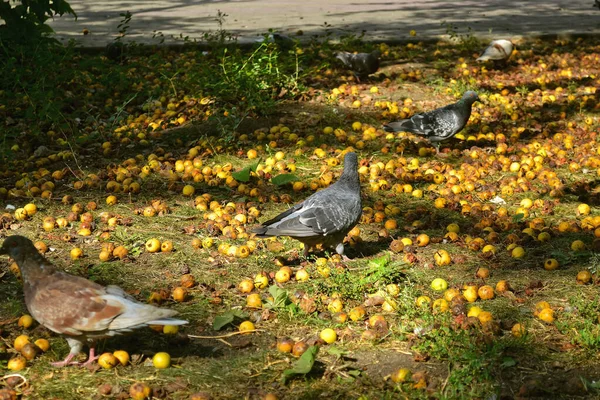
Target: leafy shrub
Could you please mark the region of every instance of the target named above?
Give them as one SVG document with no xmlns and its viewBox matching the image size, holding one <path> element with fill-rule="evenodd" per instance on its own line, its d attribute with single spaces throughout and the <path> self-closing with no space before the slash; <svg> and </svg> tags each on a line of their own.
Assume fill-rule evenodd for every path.
<svg viewBox="0 0 600 400">
<path fill-rule="evenodd" d="M 4 25 L 0 25 L 0 40 L 4 41 L 20 43 L 25 43 L 38 40 L 46 34 L 53 32 L 49 25 L 45 24 L 47 20 L 57 15 L 61 16 L 67 14 L 76 15 L 69 3 L 64 0 L 23 0 L 18 2 L 14 0 L 0 0 L 0 18 L 4 21 Z"/>
</svg>

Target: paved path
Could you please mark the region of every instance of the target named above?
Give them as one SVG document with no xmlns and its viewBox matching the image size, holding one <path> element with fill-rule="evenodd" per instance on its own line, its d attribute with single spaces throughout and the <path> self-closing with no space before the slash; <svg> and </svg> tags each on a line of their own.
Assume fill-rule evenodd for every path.
<svg viewBox="0 0 600 400">
<path fill-rule="evenodd" d="M 122 18 L 119 14 L 129 10 L 133 15 L 127 37 L 143 43 L 158 43 L 158 39 L 151 38 L 155 32 L 162 32 L 167 42 L 173 43 L 180 34 L 200 41 L 204 32 L 215 31 L 218 27 L 215 18 L 218 9 L 228 15 L 223 26 L 225 30 L 237 34 L 242 41 L 252 40 L 270 28 L 289 35 L 294 36 L 298 30 L 303 30 L 305 38 L 331 30 L 336 35 L 366 31 L 366 40 L 407 40 L 411 29 L 417 30 L 417 37 L 430 38 L 446 34 L 446 29 L 441 25 L 442 21 L 458 24 L 464 33 L 469 26 L 476 35 L 506 37 L 561 33 L 600 33 L 600 10 L 593 7 L 593 0 L 381 0 L 377 1 L 355 0 L 232 0 L 152 0 L 148 1 L 86 0 L 69 0 L 79 17 L 76 22 L 70 17 L 58 18 L 50 23 L 62 40 L 75 39 L 85 46 L 103 46 L 114 38 L 118 32 L 117 26 Z M 82 33 L 85 27 L 91 33 L 85 37 Z"/>
</svg>

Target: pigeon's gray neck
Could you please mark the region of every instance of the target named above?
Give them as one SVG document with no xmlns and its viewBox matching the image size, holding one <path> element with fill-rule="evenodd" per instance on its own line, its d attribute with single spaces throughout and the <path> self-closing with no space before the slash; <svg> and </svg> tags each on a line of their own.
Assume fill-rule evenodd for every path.
<svg viewBox="0 0 600 400">
<path fill-rule="evenodd" d="M 345 168 L 338 182 L 355 185 L 360 185 L 360 180 L 358 175 L 357 168 L 354 166 L 350 166 L 352 167 Z"/>
</svg>

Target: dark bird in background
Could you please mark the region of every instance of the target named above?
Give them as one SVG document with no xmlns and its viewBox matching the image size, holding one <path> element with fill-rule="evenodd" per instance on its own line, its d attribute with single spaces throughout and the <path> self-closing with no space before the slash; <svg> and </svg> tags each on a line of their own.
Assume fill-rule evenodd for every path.
<svg viewBox="0 0 600 400">
<path fill-rule="evenodd" d="M 481 62 L 490 60 L 498 63 L 504 63 L 508 60 L 512 53 L 514 49 L 513 43 L 508 40 L 502 39 L 498 40 L 493 40 L 487 48 L 486 48 L 478 59 L 476 60 Z"/>
<path fill-rule="evenodd" d="M 108 59 L 117 63 L 122 64 L 126 62 L 127 58 L 127 45 L 119 41 L 114 41 L 110 43 L 105 47 L 105 54 Z"/>
<path fill-rule="evenodd" d="M 266 34 L 255 40 L 258 43 L 262 43 L 264 42 L 277 44 L 281 50 L 289 50 L 293 48 L 297 45 L 297 41 L 288 36 L 287 35 L 275 32 L 271 32 L 273 33 Z"/>
<path fill-rule="evenodd" d="M 345 155 L 343 172 L 339 180 L 330 186 L 313 194 L 305 200 L 258 227 L 252 230 L 260 238 L 276 236 L 289 236 L 304 243 L 304 256 L 308 254 L 310 248 L 320 244 L 324 247 L 334 247 L 337 253 L 345 258 L 343 241 L 347 233 L 359 222 L 362 212 L 357 154 L 350 152 Z"/>
<path fill-rule="evenodd" d="M 14 235 L 5 239 L 0 250 L 0 254 L 9 255 L 19 267 L 23 280 L 24 297 L 27 308 L 34 319 L 47 328 L 65 337 L 70 347 L 70 352 L 64 361 L 53 363 L 52 366 L 61 367 L 72 364 L 79 365 L 88 365 L 96 360 L 94 344 L 96 340 L 129 332 L 135 329 L 151 325 L 187 325 L 187 321 L 171 318 L 178 313 L 173 310 L 158 308 L 148 304 L 140 303 L 117 286 L 109 286 L 105 287 L 81 277 L 71 275 L 59 270 L 40 254 L 29 239 L 22 236 Z M 90 342 L 90 353 L 86 363 L 80 364 L 71 360 L 80 353 L 85 342 Z"/>
<path fill-rule="evenodd" d="M 370 53 L 352 53 L 343 51 L 336 53 L 336 58 L 342 61 L 345 66 L 352 71 L 359 81 L 368 77 L 368 75 L 375 73 L 379 69 L 381 52 L 379 50 L 375 50 Z"/>
<path fill-rule="evenodd" d="M 472 105 L 475 101 L 479 101 L 478 93 L 472 91 L 466 91 L 458 102 L 427 112 L 413 115 L 411 118 L 393 122 L 384 125 L 384 130 L 388 132 L 407 132 L 426 137 L 435 147 L 439 154 L 440 141 L 441 142 L 452 137 L 462 130 L 470 118 Z"/>
</svg>

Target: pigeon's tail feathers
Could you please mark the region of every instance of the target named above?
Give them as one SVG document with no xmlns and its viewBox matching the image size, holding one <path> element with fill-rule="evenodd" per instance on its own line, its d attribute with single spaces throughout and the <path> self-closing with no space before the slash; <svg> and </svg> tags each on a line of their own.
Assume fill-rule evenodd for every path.
<svg viewBox="0 0 600 400">
<path fill-rule="evenodd" d="M 115 309 L 120 308 L 122 312 L 108 322 L 109 318 L 106 319 L 108 329 L 112 330 L 135 329 L 142 326 L 149 325 L 183 325 L 188 321 L 172 318 L 179 313 L 175 310 L 159 308 L 148 304 L 140 303 L 127 297 L 122 297 L 118 295 L 111 294 L 107 294 L 101 297 L 106 302 L 107 306 L 111 307 Z"/>
<path fill-rule="evenodd" d="M 408 132 L 421 135 L 426 135 L 426 132 L 424 132 L 410 119 L 405 119 L 398 121 L 392 122 L 384 125 L 384 130 L 388 132 Z"/>
<path fill-rule="evenodd" d="M 387 132 L 397 132 L 397 131 L 394 126 L 394 123 L 391 123 L 383 125 L 383 129 Z"/>
<path fill-rule="evenodd" d="M 341 51 L 336 53 L 336 58 L 340 60 L 340 61 L 347 66 L 351 66 L 351 53 Z"/>
<path fill-rule="evenodd" d="M 269 227 L 265 226 L 259 226 L 250 230 L 250 232 L 255 234 L 257 238 L 265 238 L 273 236 L 268 233 L 269 229 Z"/>
<path fill-rule="evenodd" d="M 146 323 L 149 325 L 171 325 L 176 326 L 185 325 L 189 323 L 188 321 L 174 318 L 163 318 L 161 319 L 149 321 Z"/>
</svg>

